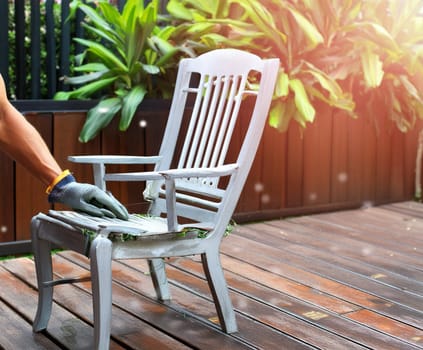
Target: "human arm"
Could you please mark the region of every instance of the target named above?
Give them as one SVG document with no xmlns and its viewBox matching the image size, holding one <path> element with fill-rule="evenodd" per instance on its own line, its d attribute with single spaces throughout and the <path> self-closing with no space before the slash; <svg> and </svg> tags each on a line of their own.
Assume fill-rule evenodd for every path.
<svg viewBox="0 0 423 350">
<path fill-rule="evenodd" d="M 42 138 L 35 128 L 21 115 L 7 99 L 6 91 L 3 79 L 0 74 L 0 147 L 2 151 L 6 153 L 17 162 L 25 167 L 30 173 L 34 175 L 47 186 L 62 172 L 61 168 L 51 154 L 47 146 Z"/>
<path fill-rule="evenodd" d="M 93 185 L 77 183 L 71 174 L 62 175 L 63 171 L 56 161 L 39 133 L 9 101 L 7 97 L 5 86 L 3 79 L 0 74 L 0 149 L 25 168 L 45 185 L 51 187 L 49 191 L 49 201 L 62 203 L 69 206 L 74 209 L 87 212 L 92 215 L 103 216 L 116 216 L 122 219 L 126 219 L 128 215 L 125 208 L 118 201 L 108 194 Z"/>
</svg>

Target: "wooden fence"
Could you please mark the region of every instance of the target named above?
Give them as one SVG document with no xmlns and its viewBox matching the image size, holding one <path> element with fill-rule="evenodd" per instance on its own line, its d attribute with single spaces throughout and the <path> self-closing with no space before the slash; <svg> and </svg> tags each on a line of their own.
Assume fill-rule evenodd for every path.
<svg viewBox="0 0 423 350">
<path fill-rule="evenodd" d="M 81 11 L 77 11 L 74 20 L 67 20 L 70 12 L 69 5 L 72 0 L 17 0 L 13 1 L 3 0 L 0 3 L 0 53 L 0 72 L 5 80 L 8 88 L 9 96 L 14 99 L 51 99 L 57 91 L 65 91 L 70 87 L 63 83 L 62 77 L 69 74 L 72 70 L 72 61 L 74 56 L 82 52 L 83 47 L 72 40 L 76 37 L 85 38 L 82 24 L 83 15 Z M 110 0 L 121 10 L 127 0 Z M 160 0 L 160 11 L 165 12 L 167 0 Z M 143 1 L 146 5 L 149 0 Z"/>
<path fill-rule="evenodd" d="M 376 127 L 373 122 L 363 118 L 355 120 L 341 114 L 334 115 L 328 111 L 320 116 L 315 123 L 303 131 L 293 124 L 286 134 L 267 126 L 256 159 L 236 211 L 235 221 L 242 222 L 269 219 L 399 201 L 413 199 L 418 132 L 422 126 L 420 122 L 413 131 L 403 135 L 393 124 L 382 123 Z M 143 113 L 138 113 L 135 121 L 126 133 L 120 133 L 113 123 L 100 136 L 87 144 L 78 143 L 77 138 L 85 117 L 83 102 L 67 104 L 61 107 L 62 112 L 30 114 L 26 116 L 40 132 L 63 168 L 70 168 L 79 180 L 93 182 L 90 166 L 72 164 L 67 161 L 67 156 L 73 154 L 114 154 L 153 155 L 158 149 L 166 120 L 167 109 L 157 112 L 157 108 L 162 102 L 158 100 L 142 106 Z M 24 241 L 29 239 L 29 225 L 31 217 L 38 212 L 50 209 L 43 185 L 24 169 L 14 163 L 4 155 L 0 155 L 0 180 L 2 184 L 2 200 L 0 204 L 0 242 Z M 147 207 L 142 200 L 142 187 L 136 183 L 125 184 L 113 183 L 110 189 L 133 212 L 141 212 Z M 0 249 L 0 254 L 28 249 L 28 245 L 15 249 L 9 246 Z M 23 110 L 28 108 L 28 104 L 16 102 L 16 106 Z M 140 127 L 140 120 L 146 121 L 147 127 Z M 47 105 L 43 103 L 39 109 L 44 111 Z"/>
</svg>

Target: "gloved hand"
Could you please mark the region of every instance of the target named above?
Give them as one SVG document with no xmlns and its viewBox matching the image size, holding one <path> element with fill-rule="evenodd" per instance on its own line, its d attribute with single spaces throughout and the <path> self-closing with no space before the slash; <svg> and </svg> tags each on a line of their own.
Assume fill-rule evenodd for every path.
<svg viewBox="0 0 423 350">
<path fill-rule="evenodd" d="M 124 220 L 128 220 L 128 213 L 125 207 L 109 193 L 108 193 L 93 185 L 84 183 L 78 183 L 73 176 L 69 174 L 57 183 L 50 192 L 48 198 L 49 202 L 54 203 L 62 203 L 77 211 L 81 211 L 94 216 L 100 217 L 105 216 L 113 218 L 116 217 Z"/>
</svg>

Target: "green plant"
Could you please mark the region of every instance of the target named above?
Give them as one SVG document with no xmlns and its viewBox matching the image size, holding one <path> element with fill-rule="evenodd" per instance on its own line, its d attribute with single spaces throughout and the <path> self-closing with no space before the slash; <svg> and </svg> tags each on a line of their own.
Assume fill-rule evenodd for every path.
<svg viewBox="0 0 423 350">
<path fill-rule="evenodd" d="M 405 131 L 413 127 L 416 118 L 423 117 L 422 83 L 423 79 L 423 50 L 422 43 L 423 33 L 422 0 L 395 1 L 391 0 L 320 0 L 169 0 L 168 10 L 178 25 L 172 36 L 188 41 L 197 52 L 220 47 L 235 47 L 247 50 L 264 57 L 280 57 L 281 65 L 269 120 L 270 124 L 280 130 L 286 130 L 291 120 L 295 120 L 303 127 L 314 120 L 318 106 L 322 103 L 343 111 L 353 117 L 359 116 L 372 118 L 381 114 L 394 121 L 400 130 Z"/>
<path fill-rule="evenodd" d="M 78 8 L 85 14 L 84 28 L 95 38 L 90 40 L 78 38 L 74 40 L 87 48 L 78 58 L 79 66 L 74 69 L 82 75 L 71 77 L 65 77 L 65 82 L 80 86 L 72 91 L 56 93 L 55 99 L 84 99 L 94 96 L 102 96 L 99 103 L 88 111 L 87 118 L 81 131 L 79 139 L 83 142 L 89 141 L 117 115 L 120 115 L 119 128 L 122 132 L 128 128 L 138 107 L 146 95 L 153 97 L 159 96 L 166 98 L 170 96 L 173 88 L 172 84 L 174 80 L 171 76 L 177 65 L 177 56 L 179 49 L 171 43 L 169 39 L 174 29 L 174 26 L 160 26 L 161 17 L 158 12 L 159 0 L 153 0 L 144 8 L 143 1 L 135 0 L 128 0 L 120 14 L 116 7 L 107 1 L 96 1 L 94 8 L 80 0 L 74 0 L 71 4 L 71 17 Z"/>
</svg>

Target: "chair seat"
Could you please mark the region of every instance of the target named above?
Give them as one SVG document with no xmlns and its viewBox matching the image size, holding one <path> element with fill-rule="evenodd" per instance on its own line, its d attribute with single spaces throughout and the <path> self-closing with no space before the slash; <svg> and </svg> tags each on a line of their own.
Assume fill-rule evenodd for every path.
<svg viewBox="0 0 423 350">
<path fill-rule="evenodd" d="M 178 239 L 182 239 L 205 238 L 211 230 L 210 225 L 205 224 L 197 225 L 189 224 L 183 225 L 179 225 L 176 231 L 169 232 L 166 218 L 149 215 L 129 214 L 129 220 L 121 220 L 116 218 L 100 217 L 94 217 L 87 214 L 73 211 L 63 211 L 49 210 L 48 215 L 74 227 L 81 229 L 81 232 L 88 236 L 90 241 L 94 240 L 98 234 L 103 234 L 114 243 L 141 240 L 168 240 L 169 238 Z"/>
</svg>

